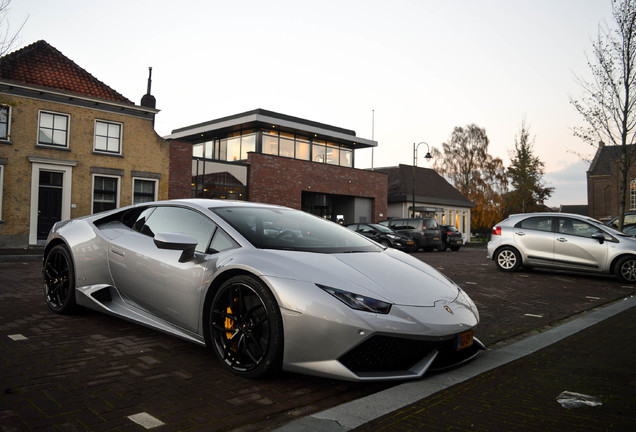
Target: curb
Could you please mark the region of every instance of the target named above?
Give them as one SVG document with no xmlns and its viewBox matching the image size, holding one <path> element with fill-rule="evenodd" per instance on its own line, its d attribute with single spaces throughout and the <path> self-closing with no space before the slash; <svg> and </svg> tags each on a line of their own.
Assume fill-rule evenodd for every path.
<svg viewBox="0 0 636 432">
<path fill-rule="evenodd" d="M 369 396 L 328 409 L 294 421 L 275 430 L 279 432 L 339 432 L 348 431 L 441 391 L 503 365 L 519 359 L 560 341 L 576 333 L 636 306 L 636 296 L 630 296 L 602 308 L 593 311 L 547 331 L 492 351 L 487 351 L 468 364 L 448 372 L 436 374 L 417 381 L 407 382 Z"/>
</svg>

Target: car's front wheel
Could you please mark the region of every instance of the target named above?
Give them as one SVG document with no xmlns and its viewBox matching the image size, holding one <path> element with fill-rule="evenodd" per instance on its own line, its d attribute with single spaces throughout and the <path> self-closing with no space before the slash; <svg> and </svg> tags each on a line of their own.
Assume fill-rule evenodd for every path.
<svg viewBox="0 0 636 432">
<path fill-rule="evenodd" d="M 70 254 L 65 246 L 60 244 L 55 246 L 49 251 L 44 259 L 43 273 L 45 297 L 48 307 L 54 312 L 62 314 L 68 314 L 73 312 L 76 308 L 74 270 Z"/>
<path fill-rule="evenodd" d="M 509 272 L 513 272 L 519 269 L 521 262 L 521 258 L 519 252 L 515 249 L 511 247 L 503 247 L 496 252 L 495 257 L 495 262 L 498 269 L 502 271 Z"/>
<path fill-rule="evenodd" d="M 615 269 L 615 273 L 617 277 L 621 282 L 628 283 L 636 283 L 636 256 L 627 256 L 620 259 L 617 263 Z"/>
<path fill-rule="evenodd" d="M 282 360 L 283 336 L 282 319 L 278 305 L 273 295 L 261 281 L 252 276 L 242 275 L 233 277 L 226 281 L 215 294 L 212 303 L 209 325 L 212 344 L 217 355 L 222 361 L 224 365 L 237 375 L 249 378 L 258 378 L 280 370 Z"/>
</svg>

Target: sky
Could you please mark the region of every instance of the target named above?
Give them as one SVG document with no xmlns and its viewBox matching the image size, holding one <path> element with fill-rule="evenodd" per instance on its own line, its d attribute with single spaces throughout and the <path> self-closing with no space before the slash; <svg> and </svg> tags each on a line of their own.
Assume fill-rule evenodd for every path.
<svg viewBox="0 0 636 432">
<path fill-rule="evenodd" d="M 378 141 L 376 149 L 356 151 L 356 169 L 413 164 L 413 143 L 425 142 L 432 149 L 449 140 L 454 127 L 475 124 L 485 129 L 490 141 L 488 151 L 508 165 L 523 121 L 529 129 L 534 153 L 545 165 L 544 184 L 556 188 L 547 205 L 587 204 L 586 177 L 587 164 L 579 154 L 593 155 L 594 148 L 573 136 L 573 128 L 585 125 L 569 101 L 582 95 L 574 76 L 590 78 L 588 60 L 600 23 L 612 24 L 610 0 L 311 0 L 182 0 L 178 2 L 159 0 L 13 0 L 7 18 L 15 30 L 26 19 L 16 49 L 43 39 L 101 81 L 138 104 L 147 89 L 148 67 L 152 67 L 152 93 L 158 102 L 155 129 L 162 137 L 181 127 L 260 108 L 353 130 L 361 137 Z M 423 158 L 425 145 L 421 145 L 418 166 L 433 167 Z"/>
</svg>

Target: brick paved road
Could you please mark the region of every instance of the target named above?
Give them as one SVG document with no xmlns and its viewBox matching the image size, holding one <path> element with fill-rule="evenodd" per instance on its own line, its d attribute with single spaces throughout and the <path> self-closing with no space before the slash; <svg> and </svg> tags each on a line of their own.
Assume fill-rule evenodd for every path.
<svg viewBox="0 0 636 432">
<path fill-rule="evenodd" d="M 285 373 L 267 380 L 253 381 L 237 378 L 223 370 L 211 353 L 202 348 L 167 335 L 100 314 L 88 311 L 72 316 L 59 316 L 49 311 L 43 300 L 39 261 L 0 263 L 0 431 L 47 430 L 141 431 L 145 429 L 128 419 L 130 415 L 145 412 L 165 422 L 162 431 L 250 431 L 271 429 L 299 417 L 385 388 L 392 383 L 362 384 L 335 381 Z M 464 248 L 457 252 L 414 254 L 452 278 L 469 293 L 480 309 L 482 321 L 476 334 L 488 345 L 506 342 L 526 332 L 556 323 L 572 315 L 636 292 L 633 286 L 623 286 L 612 278 L 535 271 L 510 275 L 498 273 L 492 262 L 485 260 L 485 249 Z"/>
</svg>

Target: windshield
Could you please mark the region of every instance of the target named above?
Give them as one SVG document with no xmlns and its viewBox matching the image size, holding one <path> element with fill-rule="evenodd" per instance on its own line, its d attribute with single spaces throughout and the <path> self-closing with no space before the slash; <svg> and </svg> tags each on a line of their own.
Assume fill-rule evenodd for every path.
<svg viewBox="0 0 636 432">
<path fill-rule="evenodd" d="M 328 253 L 361 252 L 369 252 L 382 251 L 381 247 L 346 228 L 335 223 L 297 210 L 282 208 L 243 207 L 225 207 L 210 209 L 233 227 L 255 247 L 263 249 L 273 249 Z"/>
<path fill-rule="evenodd" d="M 385 233 L 390 233 L 395 234 L 395 232 L 391 229 L 382 225 L 376 224 L 369 224 L 369 225 L 377 230 L 377 231 Z"/>
</svg>

